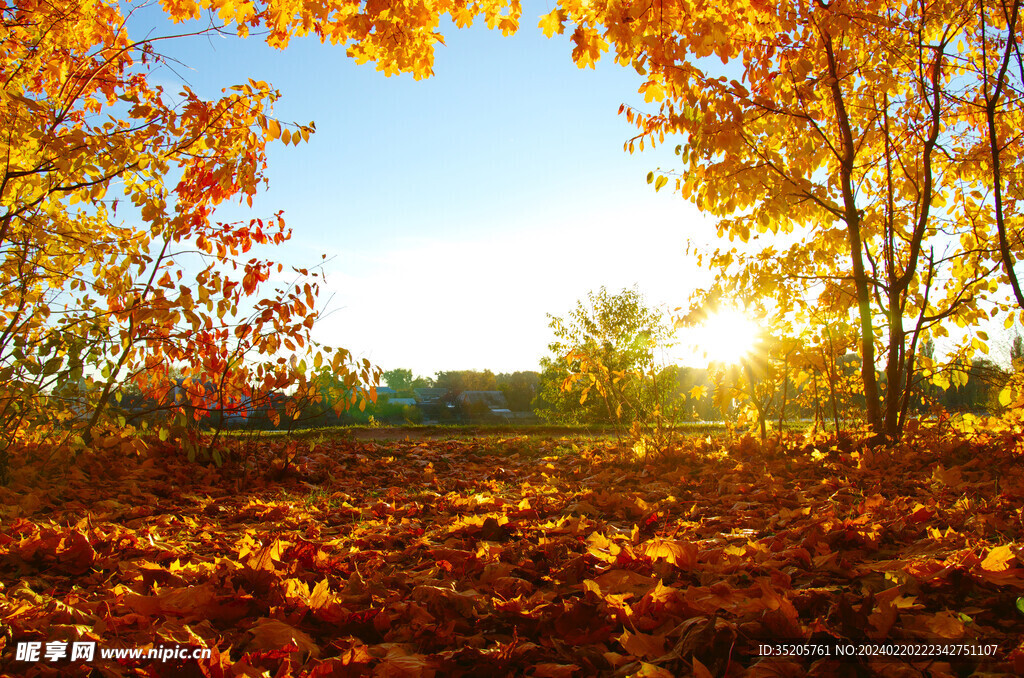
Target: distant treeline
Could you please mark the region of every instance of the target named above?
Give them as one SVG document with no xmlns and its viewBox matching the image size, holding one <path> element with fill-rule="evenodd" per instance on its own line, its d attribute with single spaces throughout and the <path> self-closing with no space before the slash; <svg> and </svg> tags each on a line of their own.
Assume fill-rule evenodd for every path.
<svg viewBox="0 0 1024 678">
<path fill-rule="evenodd" d="M 564 390 L 565 375 L 551 364 L 545 372 L 529 371 L 496 374 L 489 370 L 441 371 L 432 377 L 414 376 L 410 369 L 400 368 L 384 372 L 382 389 L 376 401 L 336 412 L 327 383 L 323 384 L 319 403 L 298 402 L 299 417 L 289 417 L 288 405 L 295 397 L 278 394 L 231 408 L 220 409 L 214 404 L 194 418 L 192 409 L 188 414 L 201 427 L 216 427 L 266 429 L 369 424 L 474 423 L 484 421 L 523 422 L 532 420 L 571 425 L 615 425 L 622 419 L 598 393 L 581 403 L 579 390 Z M 676 422 L 728 420 L 736 416 L 737 404 L 727 370 L 668 365 L 646 377 L 646 383 L 630 385 L 638 399 L 635 416 L 649 416 L 656 408 L 661 416 Z M 998 412 L 998 395 L 1010 374 L 988 359 L 974 359 L 968 367 L 949 367 L 948 387 L 944 389 L 925 380 L 919 381 L 913 409 L 923 413 L 936 406 L 949 411 Z M 834 404 L 829 392 L 811 379 L 799 383 L 790 378 L 786 384 L 775 383 L 777 393 L 767 394 L 764 401 L 777 403 L 772 418 L 816 420 L 824 424 L 836 416 L 845 420 L 857 417 L 864 400 L 856 391 L 837 388 L 838 398 Z M 145 399 L 135 392 L 122 393 L 117 407 L 131 423 L 163 417 L 176 406 L 173 389 L 169 402 L 160 404 Z M 837 383 L 855 382 L 860 367 L 857 356 L 849 353 L 838 361 L 841 372 Z M 742 382 L 743 374 L 737 372 L 731 377 Z M 776 409 L 785 401 L 785 413 Z M 498 398 L 479 394 L 501 394 Z"/>
</svg>

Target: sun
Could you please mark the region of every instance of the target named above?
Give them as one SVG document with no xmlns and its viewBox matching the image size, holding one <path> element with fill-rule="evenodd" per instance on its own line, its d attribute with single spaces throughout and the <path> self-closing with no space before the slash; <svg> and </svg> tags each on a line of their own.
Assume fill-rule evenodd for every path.
<svg viewBox="0 0 1024 678">
<path fill-rule="evenodd" d="M 722 309 L 707 316 L 703 323 L 695 329 L 694 343 L 698 351 L 706 356 L 709 363 L 715 362 L 733 364 L 738 363 L 752 352 L 761 330 L 760 326 L 741 311 L 734 309 Z"/>
</svg>

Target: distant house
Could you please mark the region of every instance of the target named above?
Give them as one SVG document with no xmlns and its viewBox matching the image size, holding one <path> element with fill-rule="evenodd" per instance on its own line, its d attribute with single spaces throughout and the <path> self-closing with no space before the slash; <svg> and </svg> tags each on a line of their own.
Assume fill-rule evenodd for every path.
<svg viewBox="0 0 1024 678">
<path fill-rule="evenodd" d="M 385 397 L 392 399 L 396 395 L 396 391 L 390 387 L 384 386 L 380 386 L 376 388 L 376 393 L 378 398 Z"/>
<path fill-rule="evenodd" d="M 456 402 L 463 415 L 472 418 L 479 418 L 509 420 L 513 417 L 504 393 L 500 391 L 463 391 L 458 397 Z"/>
<path fill-rule="evenodd" d="M 454 416 L 452 412 L 453 408 L 446 398 L 449 394 L 448 390 L 444 388 L 415 388 L 413 391 L 416 405 L 422 412 L 425 418 L 429 420 L 449 420 Z"/>
<path fill-rule="evenodd" d="M 414 388 L 414 395 L 415 399 L 418 404 L 430 404 L 439 402 L 449 393 L 448 389 L 442 388 Z"/>
<path fill-rule="evenodd" d="M 390 398 L 388 402 L 393 405 L 411 406 L 415 406 L 417 402 L 415 398 Z"/>
</svg>

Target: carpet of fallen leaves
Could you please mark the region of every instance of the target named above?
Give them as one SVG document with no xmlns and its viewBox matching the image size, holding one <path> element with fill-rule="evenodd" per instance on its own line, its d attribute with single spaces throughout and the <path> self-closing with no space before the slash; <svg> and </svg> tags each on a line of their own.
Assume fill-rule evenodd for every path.
<svg viewBox="0 0 1024 678">
<path fill-rule="evenodd" d="M 917 676 L 1024 675 L 1024 501 L 1024 457 L 1019 440 L 1009 435 L 967 440 L 923 435 L 890 451 L 799 441 L 761 445 L 753 439 L 691 439 L 675 452 L 650 463 L 627 462 L 614 442 L 517 436 L 458 440 L 269 442 L 255 458 L 239 459 L 219 469 L 191 464 L 159 442 L 134 457 L 114 443 L 79 457 L 70 471 L 52 475 L 23 460 L 12 485 L 0 491 L 0 675 L 59 676 L 699 676 Z M 853 643 L 955 643 L 999 647 L 993 656 L 859 658 L 759 657 L 758 643 L 786 641 L 816 644 L 830 639 Z M 210 660 L 103 659 L 24 662 L 14 658 L 17 642 L 94 641 L 98 648 L 193 646 L 212 648 Z M 268 459 L 295 453 L 295 464 L 281 473 Z"/>
</svg>

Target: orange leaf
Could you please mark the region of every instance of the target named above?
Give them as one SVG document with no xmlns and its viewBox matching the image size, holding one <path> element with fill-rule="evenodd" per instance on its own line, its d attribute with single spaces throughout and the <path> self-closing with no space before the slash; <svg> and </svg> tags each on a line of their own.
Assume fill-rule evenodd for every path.
<svg viewBox="0 0 1024 678">
<path fill-rule="evenodd" d="M 252 639 L 248 647 L 261 650 L 278 650 L 293 643 L 303 652 L 307 653 L 312 657 L 319 657 L 320 653 L 319 647 L 307 633 L 284 622 L 276 619 L 262 618 L 247 631 L 252 635 Z"/>
<path fill-rule="evenodd" d="M 649 659 L 654 659 L 665 654 L 665 636 L 661 634 L 656 635 L 640 633 L 632 633 L 627 630 L 619 637 L 619 641 L 626 650 L 628 652 L 634 656 Z"/>
</svg>

